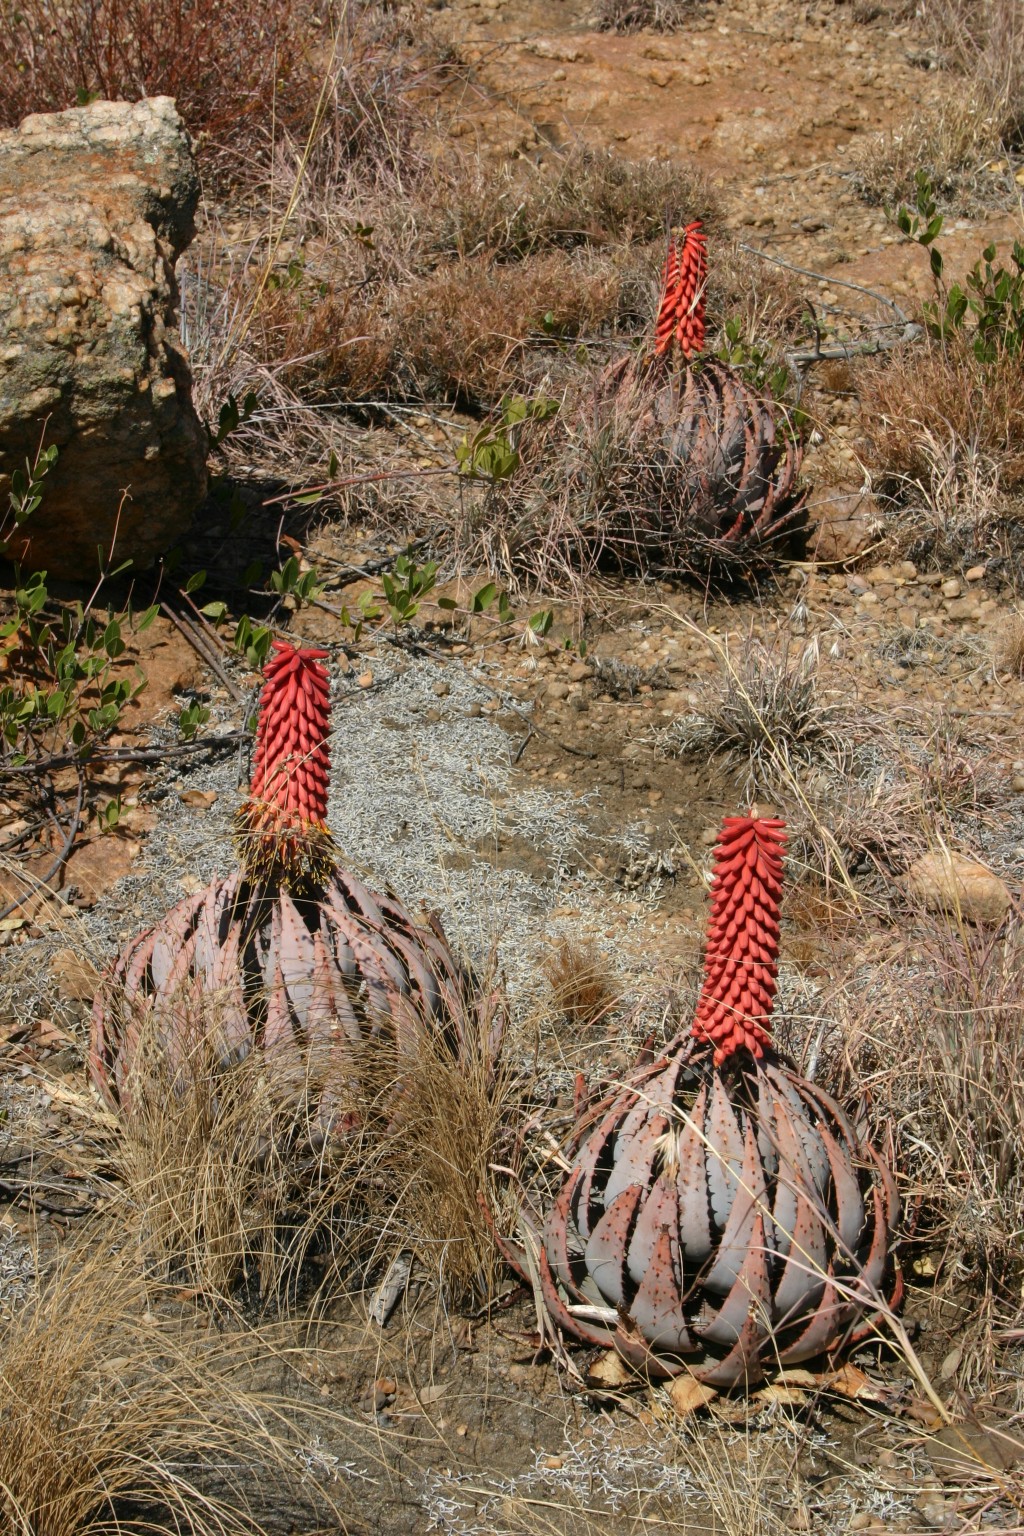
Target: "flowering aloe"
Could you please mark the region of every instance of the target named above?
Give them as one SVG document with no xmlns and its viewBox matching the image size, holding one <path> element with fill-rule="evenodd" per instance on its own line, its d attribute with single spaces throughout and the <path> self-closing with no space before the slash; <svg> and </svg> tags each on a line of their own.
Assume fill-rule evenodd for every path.
<svg viewBox="0 0 1024 1536">
<path fill-rule="evenodd" d="M 771 397 L 751 386 L 736 368 L 703 356 L 708 263 L 706 239 L 699 220 L 670 233 L 655 330 L 653 354 L 638 365 L 630 358 L 620 359 L 605 371 L 599 387 L 599 415 L 614 412 L 615 435 L 626 445 L 614 527 L 605 529 L 603 542 L 629 561 L 667 570 L 687 568 L 698 558 L 748 558 L 795 537 L 806 523 L 805 494 L 797 485 L 803 450 L 791 434 L 780 429 L 780 409 Z"/>
<path fill-rule="evenodd" d="M 704 984 L 691 1028 L 674 1039 L 658 1060 L 635 1071 L 619 1091 L 586 1113 L 576 1131 L 571 1171 L 538 1237 L 543 1300 L 563 1330 L 591 1344 L 613 1346 L 630 1361 L 656 1375 L 690 1374 L 721 1389 L 754 1384 L 772 1367 L 802 1361 L 845 1344 L 878 1310 L 889 1270 L 889 1247 L 899 1207 L 891 1172 L 826 1092 L 798 1076 L 772 1049 L 770 1027 L 777 964 L 784 829 L 778 820 L 729 818 L 718 841 Z"/>
<path fill-rule="evenodd" d="M 178 903 L 159 923 L 134 939 L 107 972 L 93 1005 L 90 1071 L 106 1102 L 129 1108 L 134 1077 L 153 1050 L 172 1076 L 212 1061 L 215 1068 L 259 1048 L 283 1091 L 309 1101 L 324 1133 L 353 1119 L 360 1051 L 366 1043 L 387 1036 L 401 1055 L 414 1050 L 424 1029 L 436 1029 L 457 1052 L 470 1010 L 487 1006 L 473 995 L 470 979 L 454 958 L 436 917 L 419 925 L 396 898 L 374 892 L 340 866 L 327 826 L 329 696 L 322 650 L 299 650 L 275 641 L 275 655 L 265 670 L 250 793 L 235 819 L 242 868 Z M 497 1050 L 501 1020 L 491 1026 L 489 1045 Z"/>
</svg>

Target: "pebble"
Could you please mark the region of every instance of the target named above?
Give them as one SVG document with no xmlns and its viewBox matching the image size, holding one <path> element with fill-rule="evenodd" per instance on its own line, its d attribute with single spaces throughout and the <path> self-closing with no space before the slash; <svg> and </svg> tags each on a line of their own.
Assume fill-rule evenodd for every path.
<svg viewBox="0 0 1024 1536">
<path fill-rule="evenodd" d="M 1015 774 L 1011 780 L 1011 790 L 1015 793 L 1024 793 L 1024 774 Z"/>
<path fill-rule="evenodd" d="M 944 598 L 955 599 L 961 595 L 962 588 L 960 582 L 957 578 L 953 577 L 945 580 L 941 582 L 941 592 Z"/>
<path fill-rule="evenodd" d="M 553 681 L 547 685 L 546 692 L 546 697 L 557 701 L 564 700 L 569 694 L 569 685 L 560 681 Z"/>
<path fill-rule="evenodd" d="M 982 580 L 986 574 L 986 567 L 983 565 L 976 565 L 968 570 L 965 574 L 965 580 L 970 583 Z"/>
<path fill-rule="evenodd" d="M 449 684 L 443 680 L 439 680 L 432 685 L 432 691 L 436 697 L 445 697 L 449 695 L 450 691 Z"/>
</svg>

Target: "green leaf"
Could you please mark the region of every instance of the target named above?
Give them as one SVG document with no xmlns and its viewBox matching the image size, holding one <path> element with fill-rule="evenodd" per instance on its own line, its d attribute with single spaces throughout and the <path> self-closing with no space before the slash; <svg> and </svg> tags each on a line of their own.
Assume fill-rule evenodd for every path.
<svg viewBox="0 0 1024 1536">
<path fill-rule="evenodd" d="M 203 606 L 200 611 L 204 616 L 216 622 L 220 622 L 225 616 L 227 612 L 227 604 L 222 601 L 214 601 Z"/>
<path fill-rule="evenodd" d="M 552 627 L 554 617 L 553 610 L 548 609 L 539 611 L 531 616 L 528 621 L 528 628 L 539 636 L 544 637 L 549 633 Z"/>
<path fill-rule="evenodd" d="M 437 600 L 437 606 L 444 611 L 455 611 L 457 608 L 457 602 L 452 598 L 442 597 Z"/>
<path fill-rule="evenodd" d="M 207 578 L 207 574 L 205 570 L 201 570 L 194 573 L 185 584 L 184 591 L 186 595 L 190 595 L 195 592 L 201 589 Z"/>
<path fill-rule="evenodd" d="M 143 614 L 137 620 L 135 627 L 137 633 L 143 632 L 151 626 L 157 616 L 159 609 L 159 605 L 155 604 L 147 608 Z"/>
<path fill-rule="evenodd" d="M 497 595 L 497 587 L 492 581 L 479 589 L 472 597 L 470 611 L 475 614 L 485 612 L 494 601 Z"/>
</svg>

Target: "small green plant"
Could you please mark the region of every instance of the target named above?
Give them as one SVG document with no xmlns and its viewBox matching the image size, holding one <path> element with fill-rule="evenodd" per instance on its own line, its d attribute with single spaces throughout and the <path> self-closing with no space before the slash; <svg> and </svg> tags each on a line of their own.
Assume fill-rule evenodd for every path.
<svg viewBox="0 0 1024 1536">
<path fill-rule="evenodd" d="M 486 423 L 472 437 L 466 436 L 455 450 L 459 473 L 467 478 L 497 483 L 508 479 L 520 465 L 518 441 L 523 426 L 528 422 L 545 422 L 559 411 L 559 402 L 541 393 L 532 397 L 515 394 L 505 396 L 500 403 L 496 419 Z"/>
<path fill-rule="evenodd" d="M 208 428 L 208 435 L 212 446 L 219 446 L 234 432 L 248 421 L 258 408 L 258 398 L 254 392 L 250 391 L 245 396 L 240 407 L 235 396 L 229 393 L 227 400 L 221 407 L 218 417 L 218 425 L 216 431 Z"/>
<path fill-rule="evenodd" d="M 392 574 L 382 573 L 381 580 L 384 597 L 393 623 L 397 629 L 399 625 L 411 622 L 418 612 L 422 599 L 432 591 L 435 585 L 438 566 L 436 561 L 428 561 L 419 567 L 408 554 L 401 554 L 395 561 Z"/>
<path fill-rule="evenodd" d="M 198 702 L 194 701 L 182 709 L 178 717 L 178 729 L 182 740 L 189 741 L 194 740 L 199 731 L 210 719 L 210 709 Z"/>
<path fill-rule="evenodd" d="M 0 627 L 0 648 L 10 680 L 0 690 L 0 755 L 15 767 L 70 748 L 81 763 L 87 761 L 101 741 L 116 727 L 123 707 L 147 685 L 144 674 L 136 666 L 133 677 L 122 676 L 115 666 L 126 650 L 124 631 L 141 632 L 152 623 L 159 609 L 155 604 L 136 616 L 131 608 L 100 618 L 93 607 L 108 575 L 101 557 L 101 576 L 87 603 L 58 604 L 50 597 L 45 570 L 23 575 L 16 563 L 11 611 Z M 12 474 L 8 511 L 0 527 L 0 551 L 9 556 L 14 535 L 42 501 L 46 475 L 57 460 L 58 448 L 40 446 L 33 460 Z"/>
<path fill-rule="evenodd" d="M 988 244 L 966 279 L 966 287 L 956 282 L 947 286 L 944 280 L 944 257 L 935 243 L 943 227 L 944 217 L 936 211 L 935 189 L 926 172 L 919 170 L 915 177 L 915 208 L 901 206 L 896 216 L 897 225 L 906 237 L 928 250 L 935 297 L 923 306 L 926 325 L 932 338 L 944 342 L 972 326 L 974 354 L 981 364 L 993 364 L 1000 355 L 1024 356 L 1024 243 L 1015 240 L 1011 253 L 1011 269 L 995 265 L 996 245 Z"/>
<path fill-rule="evenodd" d="M 302 571 L 297 556 L 292 555 L 278 571 L 270 573 L 270 587 L 282 597 L 287 597 L 293 600 L 289 606 L 299 607 L 303 603 L 314 601 L 321 595 L 323 589 L 314 566 Z"/>
<path fill-rule="evenodd" d="M 41 444 L 33 462 L 26 460 L 24 469 L 17 469 L 12 473 L 8 512 L 0 525 L 0 554 L 5 558 L 13 558 L 10 544 L 13 533 L 22 525 L 41 502 L 45 477 L 58 458 L 58 448 L 54 445 L 44 449 Z"/>
<path fill-rule="evenodd" d="M 768 350 L 755 341 L 744 339 L 741 319 L 734 316 L 726 321 L 723 335 L 716 348 L 716 356 L 736 370 L 756 389 L 767 392 L 777 401 L 787 406 L 783 421 L 783 429 L 795 434 L 799 432 L 807 421 L 807 413 L 794 403 L 794 379 L 788 364 L 773 358 Z"/>
</svg>

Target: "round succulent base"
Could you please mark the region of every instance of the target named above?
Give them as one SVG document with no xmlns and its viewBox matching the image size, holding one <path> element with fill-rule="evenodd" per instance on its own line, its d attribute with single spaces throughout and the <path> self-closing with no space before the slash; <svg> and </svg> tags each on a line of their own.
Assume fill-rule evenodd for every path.
<svg viewBox="0 0 1024 1536">
<path fill-rule="evenodd" d="M 571 1172 L 540 1233 L 539 1265 L 545 1304 L 563 1331 L 589 1344 L 614 1347 L 627 1361 L 655 1378 L 684 1373 L 724 1390 L 754 1386 L 775 1370 L 839 1349 L 872 1324 L 888 1288 L 888 1304 L 895 1306 L 901 1286 L 890 1259 L 890 1237 L 899 1213 L 894 1179 L 877 1153 L 860 1139 L 838 1104 L 769 1051 L 760 1062 L 741 1052 L 716 1068 L 711 1043 L 680 1036 L 660 1060 L 636 1073 L 625 1089 L 589 1113 Z"/>
</svg>

